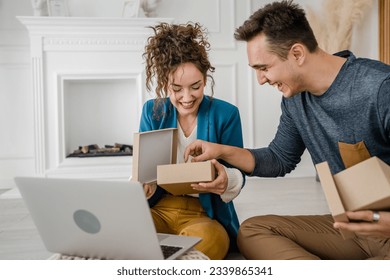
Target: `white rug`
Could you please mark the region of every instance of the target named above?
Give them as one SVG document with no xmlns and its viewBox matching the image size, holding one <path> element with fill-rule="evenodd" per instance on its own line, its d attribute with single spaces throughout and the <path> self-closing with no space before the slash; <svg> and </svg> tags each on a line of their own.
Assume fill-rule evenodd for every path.
<svg viewBox="0 0 390 280">
<path fill-rule="evenodd" d="M 191 249 L 181 256 L 176 259 L 180 260 L 209 260 L 209 258 L 201 252 L 197 250 L 194 248 Z M 98 259 L 90 258 L 85 258 L 81 257 L 64 255 L 60 254 L 54 254 L 48 259 L 51 260 L 96 260 Z"/>
</svg>

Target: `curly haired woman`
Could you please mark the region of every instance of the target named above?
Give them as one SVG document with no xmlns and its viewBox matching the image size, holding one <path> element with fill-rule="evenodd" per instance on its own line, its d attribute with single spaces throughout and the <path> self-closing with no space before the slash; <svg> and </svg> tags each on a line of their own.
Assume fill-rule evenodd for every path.
<svg viewBox="0 0 390 280">
<path fill-rule="evenodd" d="M 186 145 L 197 139 L 218 143 L 243 147 L 241 123 L 238 108 L 226 102 L 212 97 L 213 93 L 214 81 L 211 75 L 214 71 L 214 67 L 210 63 L 208 56 L 209 46 L 203 27 L 199 24 L 172 24 L 162 23 L 153 27 L 154 35 L 148 38 L 143 56 L 146 63 L 146 85 L 149 91 L 155 86 L 155 98 L 146 102 L 143 108 L 140 124 L 140 132 L 168 128 L 178 128 L 178 154 L 177 162 L 184 162 L 184 152 Z M 217 179 L 209 183 L 201 183 L 193 185 L 195 189 L 200 186 L 207 187 L 208 192 L 194 195 L 178 196 L 170 195 L 158 186 L 145 184 L 144 189 L 149 201 L 154 222 L 158 232 L 201 237 L 202 241 L 194 247 L 212 259 L 223 259 L 229 250 L 235 250 L 237 233 L 239 224 L 236 212 L 232 201 L 239 193 L 245 182 L 243 173 L 224 162 L 212 161 L 214 166 L 219 175 Z M 211 82 L 211 96 L 206 96 L 204 92 L 207 80 Z"/>
</svg>

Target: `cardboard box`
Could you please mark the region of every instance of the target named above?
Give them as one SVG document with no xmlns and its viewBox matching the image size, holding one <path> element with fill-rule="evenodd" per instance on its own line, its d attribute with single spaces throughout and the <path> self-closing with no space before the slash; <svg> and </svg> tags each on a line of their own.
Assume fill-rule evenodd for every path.
<svg viewBox="0 0 390 280">
<path fill-rule="evenodd" d="M 169 192 L 174 195 L 181 195 L 185 194 L 198 193 L 198 191 L 194 190 L 191 186 L 191 184 L 201 182 L 212 182 L 215 178 L 215 169 L 213 164 L 209 160 L 204 162 L 190 163 L 184 163 L 169 165 L 159 165 L 157 168 L 157 184 Z"/>
<path fill-rule="evenodd" d="M 177 129 L 162 129 L 151 131 L 138 133 L 134 133 L 133 148 L 133 157 L 132 180 L 144 183 L 151 183 L 157 181 L 157 165 L 175 164 L 177 156 Z"/>
<path fill-rule="evenodd" d="M 213 164 L 209 161 L 204 162 L 176 164 L 177 154 L 177 128 L 164 129 L 138 133 L 134 133 L 133 152 L 133 161 L 132 180 L 144 183 L 156 183 L 173 195 L 178 195 L 199 193 L 190 186 L 192 183 L 205 182 L 209 182 L 215 179 L 215 169 Z"/>
<path fill-rule="evenodd" d="M 324 162 L 316 165 L 317 172 L 329 206 L 332 215 L 335 221 L 348 222 L 348 219 L 345 213 L 347 211 L 352 211 L 368 209 L 369 210 L 381 210 L 390 209 L 390 166 L 385 163 L 377 157 L 372 157 L 334 175 L 331 174 L 328 163 Z M 345 239 L 354 237 L 354 233 L 342 229 L 341 233 Z"/>
</svg>

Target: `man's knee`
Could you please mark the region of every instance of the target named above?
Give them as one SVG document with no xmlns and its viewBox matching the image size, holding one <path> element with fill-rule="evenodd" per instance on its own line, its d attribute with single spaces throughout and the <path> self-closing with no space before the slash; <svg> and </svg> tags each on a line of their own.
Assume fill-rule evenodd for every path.
<svg viewBox="0 0 390 280">
<path fill-rule="evenodd" d="M 260 258 L 260 250 L 263 250 L 263 246 L 262 239 L 269 236 L 274 234 L 272 231 L 272 224 L 276 216 L 272 215 L 266 216 L 258 216 L 249 218 L 243 222 L 240 226 L 237 239 L 237 244 L 240 251 L 244 256 L 245 258 L 252 259 L 256 259 Z"/>
<path fill-rule="evenodd" d="M 272 229 L 272 225 L 277 217 L 278 216 L 272 215 L 268 215 L 264 216 L 257 216 L 249 218 L 243 222 L 240 226 L 239 231 L 239 236 L 241 236 L 241 238 L 252 237 L 262 232 L 266 233 L 271 231 L 270 230 Z"/>
</svg>

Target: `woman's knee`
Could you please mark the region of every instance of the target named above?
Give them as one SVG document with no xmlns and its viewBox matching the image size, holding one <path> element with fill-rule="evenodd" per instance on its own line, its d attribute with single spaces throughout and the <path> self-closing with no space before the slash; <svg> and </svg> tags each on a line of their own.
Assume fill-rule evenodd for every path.
<svg viewBox="0 0 390 280">
<path fill-rule="evenodd" d="M 229 236 L 223 226 L 215 220 L 207 219 L 202 219 L 188 224 L 181 230 L 179 234 L 183 235 L 192 236 L 197 236 L 202 238 L 201 242 L 195 246 L 196 249 L 202 252 L 206 255 L 211 259 L 223 259 L 226 255 L 228 251 L 230 242 Z"/>
</svg>

